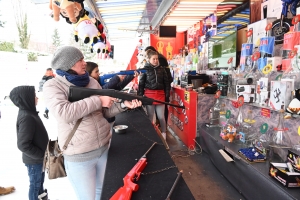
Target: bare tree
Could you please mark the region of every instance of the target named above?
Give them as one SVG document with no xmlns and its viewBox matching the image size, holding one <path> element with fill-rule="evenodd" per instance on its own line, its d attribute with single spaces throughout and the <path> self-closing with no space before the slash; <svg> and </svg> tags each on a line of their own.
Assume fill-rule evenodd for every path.
<svg viewBox="0 0 300 200">
<path fill-rule="evenodd" d="M 0 19 L 0 27 L 4 28 L 4 26 L 5 22 Z M 0 16 L 1 18 L 1 13 Z"/>
<path fill-rule="evenodd" d="M 28 48 L 28 46 L 30 39 L 30 35 L 28 32 L 27 12 L 27 6 L 26 4 L 27 0 L 11 0 L 13 8 L 14 15 L 18 31 L 19 35 L 19 39 L 21 44 L 21 48 L 26 49 Z"/>
</svg>

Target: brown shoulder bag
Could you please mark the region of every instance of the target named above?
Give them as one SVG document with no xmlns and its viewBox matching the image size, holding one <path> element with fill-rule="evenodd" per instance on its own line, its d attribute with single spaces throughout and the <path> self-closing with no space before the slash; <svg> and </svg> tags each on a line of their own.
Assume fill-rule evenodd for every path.
<svg viewBox="0 0 300 200">
<path fill-rule="evenodd" d="M 47 171 L 49 179 L 53 179 L 65 177 L 67 176 L 64 165 L 64 162 L 63 151 L 61 151 L 58 142 L 58 140 L 52 140 L 54 141 L 49 140 L 45 153 L 43 165 L 43 171 Z M 65 150 L 71 139 L 75 133 L 75 132 L 82 120 L 82 118 L 78 119 L 75 125 L 70 133 L 68 138 L 65 143 L 63 147 L 63 150 Z"/>
</svg>

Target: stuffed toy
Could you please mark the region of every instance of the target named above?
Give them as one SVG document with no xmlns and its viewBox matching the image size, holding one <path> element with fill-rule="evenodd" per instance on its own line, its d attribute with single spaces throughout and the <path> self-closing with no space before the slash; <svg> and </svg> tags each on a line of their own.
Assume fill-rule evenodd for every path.
<svg viewBox="0 0 300 200">
<path fill-rule="evenodd" d="M 84 17 L 85 15 L 89 15 L 89 13 L 85 8 L 84 10 L 84 5 L 82 2 L 81 6 L 83 9 L 79 11 L 79 13 L 77 17 L 76 18 L 77 21 L 75 22 L 78 22 L 80 18 Z M 70 24 L 74 24 L 70 21 L 69 17 L 65 16 L 61 13 L 61 15 L 64 19 L 65 17 L 66 22 Z"/>
<path fill-rule="evenodd" d="M 97 43 L 92 43 L 91 46 L 91 53 L 95 52 L 94 51 L 98 53 L 98 54 L 102 52 L 103 48 L 104 50 L 106 46 L 102 41 L 101 43 L 101 39 L 100 41 L 99 39 Z"/>
<path fill-rule="evenodd" d="M 288 113 L 286 114 L 285 119 L 289 119 L 293 116 L 294 117 L 299 117 L 300 115 L 300 89 L 297 89 L 293 91 L 293 98 L 289 105 L 288 104 L 287 111 Z"/>
<path fill-rule="evenodd" d="M 78 42 L 78 37 L 83 40 L 84 43 L 87 44 L 89 43 L 91 38 L 92 38 L 92 42 L 96 44 L 98 42 L 99 38 L 102 43 L 103 41 L 103 37 L 102 39 L 101 34 L 96 27 L 92 22 L 88 16 L 88 15 L 85 14 L 84 17 L 80 18 L 79 20 L 74 26 L 75 34 L 74 32 L 75 37 L 75 41 Z"/>
<path fill-rule="evenodd" d="M 49 6 L 52 11 L 53 9 L 53 17 L 55 21 L 59 21 L 59 15 L 61 14 L 63 17 L 68 18 L 69 21 L 73 23 L 75 23 L 79 20 L 77 19 L 80 14 L 80 10 L 81 12 L 83 9 L 83 3 L 74 2 L 65 0 L 50 0 L 49 2 Z"/>
<path fill-rule="evenodd" d="M 94 21 L 95 25 L 101 34 L 103 33 L 103 30 L 104 28 L 100 21 L 98 19 L 94 18 L 95 19 L 95 23 Z"/>
<path fill-rule="evenodd" d="M 137 56 L 138 61 L 136 65 L 136 67 L 137 69 L 142 68 L 143 68 L 146 63 L 147 58 L 146 57 L 146 52 L 142 49 L 141 49 Z"/>
<path fill-rule="evenodd" d="M 235 138 L 237 134 L 236 132 L 236 128 L 233 125 L 229 124 L 228 123 L 227 127 L 224 128 L 221 133 L 221 136 L 223 140 L 228 140 L 228 142 L 233 142 L 233 141 Z"/>
</svg>

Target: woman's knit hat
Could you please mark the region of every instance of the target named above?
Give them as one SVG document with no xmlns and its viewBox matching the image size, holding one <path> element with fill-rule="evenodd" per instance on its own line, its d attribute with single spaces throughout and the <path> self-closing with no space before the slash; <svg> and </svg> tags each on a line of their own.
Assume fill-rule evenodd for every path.
<svg viewBox="0 0 300 200">
<path fill-rule="evenodd" d="M 80 60 L 84 58 L 83 54 L 82 53 L 78 48 L 71 46 L 66 46 L 59 48 L 54 54 L 51 63 L 52 68 L 57 69 L 55 70 L 59 69 L 64 71 L 68 71 L 70 69 Z"/>
</svg>

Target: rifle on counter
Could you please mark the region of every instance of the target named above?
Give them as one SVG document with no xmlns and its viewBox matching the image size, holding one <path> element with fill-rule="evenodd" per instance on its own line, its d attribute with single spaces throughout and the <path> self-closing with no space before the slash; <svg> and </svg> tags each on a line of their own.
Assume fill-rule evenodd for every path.
<svg viewBox="0 0 300 200">
<path fill-rule="evenodd" d="M 182 175 L 183 171 L 181 170 L 180 170 L 177 176 L 177 178 L 176 178 L 174 183 L 168 195 L 165 200 L 170 200 L 171 196 L 172 195 L 175 188 L 179 180 Z"/>
<path fill-rule="evenodd" d="M 91 96 L 94 95 L 108 96 L 124 100 L 132 101 L 132 100 L 136 99 L 142 102 L 143 105 L 151 105 L 155 102 L 168 105 L 171 106 L 180 108 L 185 109 L 184 105 L 182 106 L 173 104 L 166 102 L 161 101 L 146 97 L 138 96 L 139 95 L 130 94 L 118 91 L 111 89 L 93 89 L 81 87 L 74 86 L 70 86 L 69 89 L 69 95 L 68 99 L 71 103 L 72 102 L 78 101 Z"/>
<path fill-rule="evenodd" d="M 117 192 L 109 199 L 112 200 L 130 200 L 132 195 L 132 192 L 138 190 L 139 186 L 132 181 L 138 181 L 141 173 L 146 166 L 147 164 L 147 160 L 146 156 L 156 143 L 155 141 L 150 148 L 147 151 L 139 160 L 135 165 L 127 174 L 123 179 L 124 185 L 123 187 L 119 188 Z"/>
</svg>

